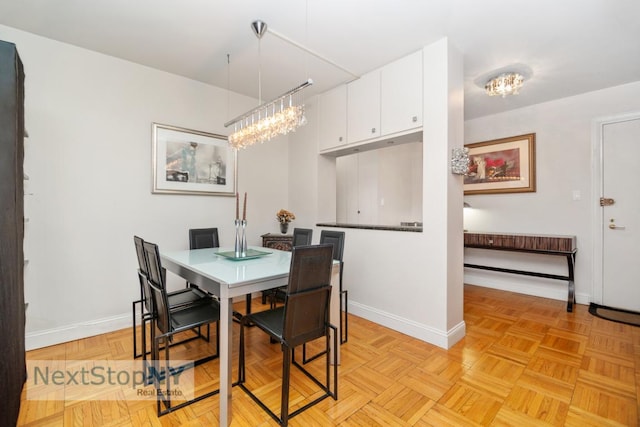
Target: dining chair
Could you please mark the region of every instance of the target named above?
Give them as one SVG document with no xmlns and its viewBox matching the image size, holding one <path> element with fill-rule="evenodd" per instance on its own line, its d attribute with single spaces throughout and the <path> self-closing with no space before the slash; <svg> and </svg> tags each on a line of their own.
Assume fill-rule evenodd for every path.
<svg viewBox="0 0 640 427">
<path fill-rule="evenodd" d="M 173 406 L 171 399 L 172 394 L 171 387 L 172 377 L 176 375 L 176 384 L 180 383 L 180 376 L 185 369 L 190 369 L 219 357 L 219 329 L 220 309 L 219 302 L 210 298 L 206 304 L 191 305 L 178 310 L 171 310 L 170 308 L 168 296 L 162 275 L 162 270 L 158 247 L 155 243 L 144 242 L 143 246 L 149 269 L 149 286 L 152 298 L 153 313 L 155 320 L 152 330 L 152 355 L 153 365 L 152 378 L 156 388 L 157 416 L 161 416 L 219 393 L 219 388 L 188 400 L 183 401 L 179 404 Z M 216 338 L 215 353 L 208 355 L 183 366 L 177 367 L 170 365 L 170 351 L 174 335 L 186 331 L 199 328 L 206 325 L 209 329 L 211 322 L 216 324 Z M 160 352 L 161 344 L 164 344 L 164 370 L 160 366 Z M 157 336 L 156 329 L 160 332 Z"/>
<path fill-rule="evenodd" d="M 294 246 L 292 253 L 288 283 L 284 306 L 244 316 L 241 322 L 238 379 L 237 385 L 243 390 L 280 425 L 284 426 L 288 425 L 288 420 L 328 397 L 338 400 L 337 351 L 333 351 L 333 391 L 331 385 L 330 330 L 333 330 L 333 345 L 336 350 L 338 345 L 337 330 L 330 322 L 329 311 L 331 288 L 330 284 L 332 268 L 332 245 Z M 280 416 L 277 415 L 250 390 L 247 384 L 247 375 L 245 337 L 245 329 L 249 324 L 253 324 L 270 336 L 274 340 L 280 343 L 283 355 Z M 308 342 L 324 337 L 326 359 L 324 383 L 317 378 L 296 361 L 295 348 Z M 322 394 L 294 411 L 289 413 L 289 396 L 291 365 L 296 367 L 321 389 Z M 316 396 L 317 392 L 311 395 Z"/>
<path fill-rule="evenodd" d="M 292 243 L 292 247 L 311 245 L 312 241 L 313 230 L 304 228 L 294 228 L 293 232 Z M 278 301 L 284 301 L 284 297 L 286 293 L 286 286 L 266 291 L 263 292 L 263 305 L 265 300 L 265 292 L 269 299 L 271 309 L 275 307 Z"/>
<path fill-rule="evenodd" d="M 146 338 L 147 324 L 153 321 L 153 314 L 150 288 L 149 287 L 149 270 L 147 258 L 144 249 L 144 240 L 138 236 L 134 236 L 134 242 L 138 264 L 138 276 L 140 299 L 133 301 L 132 305 L 133 325 L 133 352 L 134 358 L 142 357 L 146 361 L 146 356 L 150 353 L 147 349 L 147 342 Z M 208 303 L 211 298 L 208 294 L 196 288 L 187 288 L 168 293 L 168 302 L 170 310 L 177 310 L 188 306 L 197 304 Z M 141 334 L 142 342 L 142 350 L 139 354 L 137 346 L 137 313 L 140 313 Z M 210 334 L 208 329 L 206 336 L 202 335 L 201 330 L 198 328 L 196 336 L 188 338 L 179 343 L 198 338 L 205 338 L 208 342 Z M 162 268 L 161 273 L 162 283 L 165 283 L 166 271 Z"/>
<path fill-rule="evenodd" d="M 333 259 L 340 262 L 339 284 L 340 306 L 340 327 L 341 335 L 340 339 L 341 343 L 346 343 L 348 339 L 348 291 L 343 288 L 343 275 L 344 263 L 343 259 L 345 239 L 345 233 L 341 231 L 327 230 L 322 230 L 320 237 L 320 244 L 324 244 L 328 243 L 333 245 Z M 344 312 L 344 321 L 343 318 L 343 310 Z"/>
<path fill-rule="evenodd" d="M 219 243 L 218 230 L 217 228 L 199 228 L 195 229 L 189 229 L 189 249 L 193 250 L 193 249 L 216 248 L 220 247 Z M 197 286 L 187 281 L 187 287 L 195 287 Z"/>
<path fill-rule="evenodd" d="M 191 250 L 195 249 L 216 248 L 220 247 L 218 232 L 218 228 L 201 228 L 197 229 L 189 229 L 189 247 Z M 247 312 L 251 312 L 251 294 L 247 294 L 245 299 Z M 233 316 L 234 322 L 242 316 L 239 312 L 235 311 L 234 310 Z M 191 283 L 187 282 L 187 287 L 198 287 Z"/>
<path fill-rule="evenodd" d="M 218 228 L 201 228 L 197 229 L 189 229 L 189 249 L 213 248 L 220 247 L 218 233 Z"/>
<path fill-rule="evenodd" d="M 312 241 L 313 230 L 304 228 L 294 228 L 293 232 L 292 243 L 292 247 L 303 246 L 311 245 Z"/>
</svg>

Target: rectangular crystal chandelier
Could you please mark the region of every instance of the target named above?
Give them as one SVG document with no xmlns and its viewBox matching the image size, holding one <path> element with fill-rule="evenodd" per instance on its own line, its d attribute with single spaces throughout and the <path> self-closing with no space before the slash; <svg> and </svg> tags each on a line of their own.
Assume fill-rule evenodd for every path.
<svg viewBox="0 0 640 427">
<path fill-rule="evenodd" d="M 307 87 L 313 84 L 313 79 L 308 79 L 307 81 L 272 100 L 264 103 L 253 109 L 225 123 L 225 127 L 233 126 L 233 131 L 228 138 L 229 143 L 233 148 L 238 149 L 267 141 L 279 135 L 284 135 L 295 130 L 306 123 L 304 104 L 297 94 Z"/>
</svg>

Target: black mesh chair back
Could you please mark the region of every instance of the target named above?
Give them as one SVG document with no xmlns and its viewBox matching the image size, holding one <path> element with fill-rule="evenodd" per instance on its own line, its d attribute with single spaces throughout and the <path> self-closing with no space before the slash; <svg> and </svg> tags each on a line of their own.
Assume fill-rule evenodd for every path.
<svg viewBox="0 0 640 427">
<path fill-rule="evenodd" d="M 313 230 L 311 229 L 298 228 L 294 228 L 292 242 L 292 247 L 311 245 L 312 239 Z"/>
<path fill-rule="evenodd" d="M 139 270 L 145 275 L 148 275 L 147 270 L 146 260 L 143 246 L 144 240 L 138 236 L 134 236 L 134 241 L 138 263 Z"/>
<path fill-rule="evenodd" d="M 340 261 L 339 285 L 340 299 L 340 311 L 341 315 L 340 322 L 341 343 L 346 343 L 348 339 L 348 291 L 343 288 L 342 282 L 344 265 L 343 258 L 345 239 L 345 233 L 340 231 L 322 230 L 320 237 L 320 244 L 328 243 L 333 245 L 333 259 Z M 306 361 L 306 349 L 303 347 L 303 357 Z M 342 313 L 344 310 L 344 322 Z"/>
<path fill-rule="evenodd" d="M 291 268 L 285 301 L 282 337 L 289 347 L 293 347 L 326 335 L 329 318 L 329 305 L 331 288 L 332 248 L 328 245 L 317 246 L 302 246 L 293 248 Z"/>
<path fill-rule="evenodd" d="M 216 228 L 204 228 L 200 229 L 189 229 L 189 245 L 190 249 L 216 248 L 220 246 L 219 244 L 218 229 Z"/>
<path fill-rule="evenodd" d="M 305 246 L 311 245 L 312 239 L 313 229 L 294 228 L 292 242 L 292 247 Z M 278 301 L 284 301 L 285 296 L 287 288 L 288 287 L 284 286 L 268 291 L 263 291 L 263 304 L 265 301 L 265 297 L 269 297 L 270 301 L 271 308 L 274 308 L 277 304 Z"/>
<path fill-rule="evenodd" d="M 152 311 L 151 296 L 148 281 L 148 268 L 145 254 L 143 246 L 144 240 L 138 236 L 134 236 L 134 241 L 138 263 L 138 277 L 140 282 L 141 298 L 148 313 Z"/>
<path fill-rule="evenodd" d="M 345 233 L 340 231 L 322 230 L 320 237 L 320 244 L 325 244 L 329 243 L 333 245 L 333 259 L 341 261 L 343 260 L 344 245 L 345 237 Z"/>
<path fill-rule="evenodd" d="M 165 287 L 162 276 L 162 268 L 157 244 L 144 241 L 143 245 L 148 267 L 148 277 L 150 284 L 149 288 L 153 298 L 156 327 L 163 333 L 169 332 L 171 327 L 169 317 L 169 307 Z"/>
<path fill-rule="evenodd" d="M 201 228 L 197 229 L 189 229 L 189 249 L 196 249 L 215 248 L 219 247 L 218 228 Z M 195 287 L 197 286 L 187 281 L 186 283 L 187 287 Z"/>
</svg>

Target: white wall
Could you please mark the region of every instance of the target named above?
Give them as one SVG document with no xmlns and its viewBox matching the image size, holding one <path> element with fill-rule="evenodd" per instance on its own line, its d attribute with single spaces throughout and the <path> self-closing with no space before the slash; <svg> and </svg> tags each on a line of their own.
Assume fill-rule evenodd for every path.
<svg viewBox="0 0 640 427">
<path fill-rule="evenodd" d="M 425 80 L 443 82 L 438 85 L 424 85 L 424 143 L 422 156 L 423 170 L 422 194 L 425 229 L 424 233 L 352 229 L 339 229 L 346 234 L 344 260 L 344 286 L 349 292 L 349 309 L 352 313 L 447 349 L 464 336 L 462 262 L 462 178 L 449 172 L 449 160 L 452 147 L 463 145 L 462 65 L 460 54 L 444 39 L 424 48 Z M 318 155 L 318 135 L 298 132 L 291 137 L 290 148 L 292 157 L 295 149 L 307 154 L 299 158 L 296 152 L 296 172 L 293 186 L 304 192 L 290 197 L 292 210 L 304 212 L 311 194 L 317 198 L 317 222 L 331 222 L 336 220 L 336 205 L 335 158 Z M 319 230 L 315 230 L 314 243 L 319 239 Z"/>
<path fill-rule="evenodd" d="M 593 278 L 592 269 L 597 260 L 593 259 L 593 206 L 598 203 L 592 187 L 592 125 L 596 119 L 640 110 L 640 81 L 625 85 L 588 93 L 499 114 L 467 121 L 465 125 L 465 144 L 536 132 L 537 192 L 531 193 L 467 196 L 464 200 L 472 205 L 472 209 L 465 209 L 465 230 L 478 231 L 576 235 L 578 248 L 575 277 L 577 301 L 586 305 L 591 301 Z M 563 300 L 567 299 L 567 286 L 559 281 L 466 269 L 464 282 Z M 538 256 L 466 249 L 464 262 L 470 262 L 553 273 L 566 274 L 566 261 L 561 257 Z M 573 200 L 574 190 L 580 193 L 581 200 Z M 525 88 L 520 96 L 527 96 Z"/>
<path fill-rule="evenodd" d="M 215 226 L 219 228 L 222 245 L 231 245 L 233 234 L 234 199 L 230 197 L 151 195 L 151 123 L 155 122 L 226 135 L 223 122 L 254 105 L 258 101 L 232 94 L 229 114 L 226 91 L 187 79 L 6 27 L 0 25 L 0 39 L 15 43 L 23 61 L 26 75 L 25 116 L 29 137 L 25 142 L 25 171 L 31 179 L 25 182 L 25 191 L 34 195 L 25 196 L 25 216 L 30 219 L 25 228 L 25 256 L 30 261 L 25 271 L 25 298 L 29 305 L 27 313 L 27 348 L 34 348 L 131 326 L 131 302 L 139 295 L 136 273 L 137 265 L 132 238 L 134 234 L 169 248 L 187 248 L 189 228 Z M 277 231 L 276 210 L 287 205 L 288 151 L 286 138 L 239 152 L 239 192 L 248 192 L 248 244 L 261 244 L 260 234 Z M 184 282 L 174 276 L 169 278 L 169 287 L 183 286 Z"/>
</svg>

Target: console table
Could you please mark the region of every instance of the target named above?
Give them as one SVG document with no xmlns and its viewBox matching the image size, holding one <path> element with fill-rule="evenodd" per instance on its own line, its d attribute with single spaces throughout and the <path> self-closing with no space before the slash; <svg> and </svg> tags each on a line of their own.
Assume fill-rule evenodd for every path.
<svg viewBox="0 0 640 427">
<path fill-rule="evenodd" d="M 292 251 L 293 236 L 289 234 L 275 234 L 270 233 L 261 235 L 262 241 L 262 246 L 274 249 L 288 251 Z"/>
<path fill-rule="evenodd" d="M 577 250 L 576 243 L 576 236 L 536 235 L 493 233 L 464 232 L 464 247 L 470 248 L 540 254 L 565 257 L 567 261 L 568 276 L 512 269 L 465 263 L 463 267 L 546 278 L 564 281 L 568 281 L 568 294 L 567 311 L 572 313 L 575 299 L 574 268 Z"/>
</svg>

